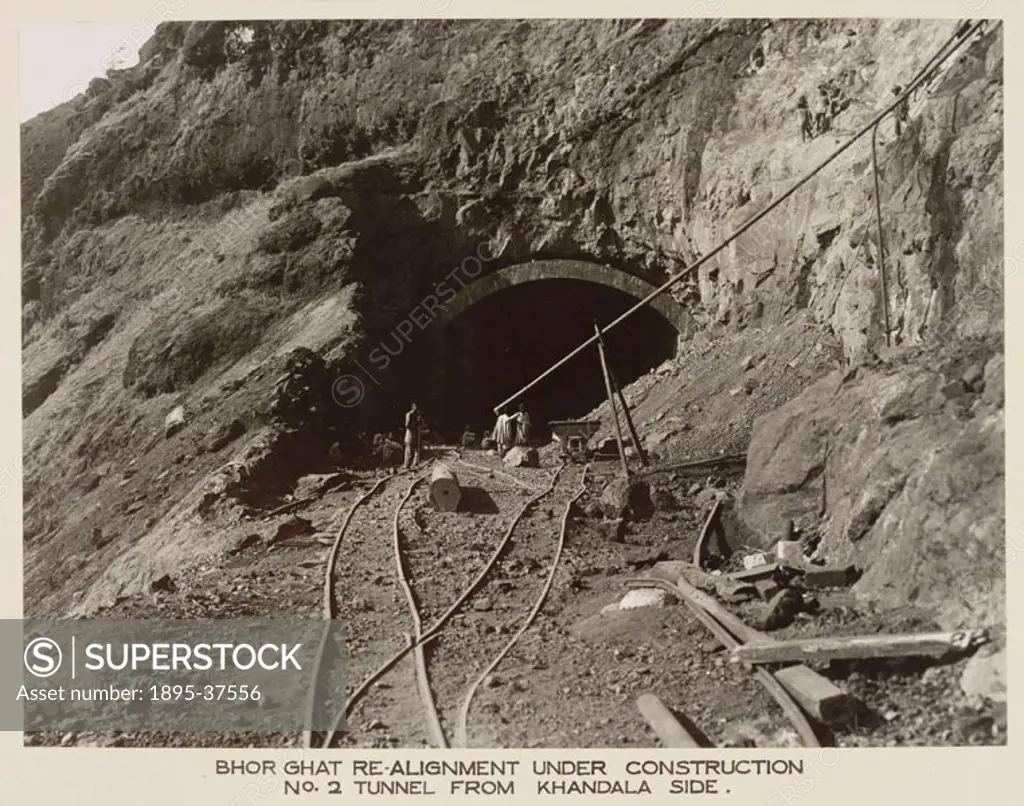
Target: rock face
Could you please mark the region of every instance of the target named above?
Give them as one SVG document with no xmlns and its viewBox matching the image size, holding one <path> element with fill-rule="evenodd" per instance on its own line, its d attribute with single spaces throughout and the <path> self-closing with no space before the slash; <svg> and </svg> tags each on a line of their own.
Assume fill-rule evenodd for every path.
<svg viewBox="0 0 1024 806">
<path fill-rule="evenodd" d="M 853 131 L 889 98 L 894 75 L 911 74 L 955 30 L 956 21 L 873 20 L 773 21 L 763 20 L 567 21 L 556 27 L 512 20 L 478 20 L 453 25 L 354 21 L 250 24 L 254 34 L 244 53 L 221 53 L 216 45 L 196 63 L 191 39 L 221 41 L 248 23 L 163 24 L 148 58 L 104 92 L 103 105 L 124 94 L 134 107 L 75 128 L 78 148 L 32 149 L 24 185 L 27 242 L 44 303 L 77 292 L 70 273 L 85 244 L 65 242 L 73 231 L 117 220 L 143 198 L 169 198 L 183 205 L 256 186 L 282 189 L 268 220 L 260 213 L 247 283 L 265 287 L 281 285 L 280 255 L 294 255 L 287 283 L 320 282 L 330 267 L 358 256 L 359 242 L 374 241 L 377 262 L 410 271 L 412 251 L 447 259 L 452 247 L 435 228 L 455 223 L 465 241 L 497 240 L 507 261 L 526 261 L 540 253 L 585 254 L 602 263 L 635 264 L 650 278 L 709 249 L 837 143 L 832 136 L 801 142 L 794 105 L 801 94 L 816 94 L 816 62 L 853 102 L 841 112 L 836 124 Z M 1002 29 L 994 24 L 914 102 L 910 123 L 898 140 L 882 131 L 884 216 L 888 225 L 890 329 L 902 341 L 916 341 L 973 287 L 997 284 L 1001 269 Z M 884 341 L 873 253 L 873 177 L 865 138 L 850 150 L 842 179 L 825 171 L 799 190 L 783 214 L 767 218 L 702 267 L 693 285 L 679 291 L 707 320 L 733 324 L 777 319 L 796 306 L 833 325 L 850 357 Z M 219 343 L 205 335 L 230 318 L 215 310 L 197 315 L 200 337 L 172 341 L 172 355 L 185 357 L 179 384 Z M 268 310 L 240 299 L 251 331 L 265 325 Z M 141 342 L 132 367 L 164 347 L 160 338 Z M 275 123 L 272 141 L 251 136 L 252 121 Z M 501 197 L 463 198 L 462 189 L 498 188 Z M 766 55 L 763 69 L 750 71 L 748 55 L 757 48 Z M 125 161 L 123 129 L 133 131 L 134 160 Z M 87 116 L 85 97 L 63 107 Z M 566 87 L 550 78 L 568 71 L 574 78 Z M 962 325 L 982 328 L 983 318 L 971 316 Z M 243 91 L 239 72 L 256 71 Z M 28 130 L 37 137 L 51 136 L 41 124 Z M 864 69 L 885 59 L 886 69 Z"/>
<path fill-rule="evenodd" d="M 840 113 L 835 130 L 856 131 L 954 31 L 953 20 L 436 20 L 360 20 L 163 23 L 142 50 L 139 63 L 22 126 L 23 348 L 26 533 L 52 535 L 32 548 L 26 568 L 81 540 L 74 514 L 103 489 L 70 493 L 66 484 L 91 452 L 120 466 L 141 450 L 136 422 L 155 395 L 191 395 L 230 367 L 259 365 L 288 346 L 285 377 L 271 390 L 246 376 L 235 389 L 251 401 L 253 430 L 268 414 L 281 428 L 307 431 L 300 459 L 320 454 L 344 433 L 392 429 L 386 391 L 341 384 L 360 344 L 392 330 L 479 243 L 493 256 L 486 273 L 541 257 L 629 267 L 650 284 L 708 251 L 838 145 L 838 137 L 800 138 L 795 104 L 827 74 L 854 102 Z M 700 328 L 695 338 L 713 351 L 717 332 L 772 327 L 799 315 L 834 332 L 844 358 L 856 362 L 885 347 L 887 331 L 895 347 L 1002 334 L 1003 28 L 994 22 L 911 101 L 910 122 L 897 139 L 886 120 L 878 136 L 887 298 L 879 291 L 870 142 L 865 138 L 671 292 Z M 828 551 L 872 558 L 858 587 L 884 589 L 883 556 L 901 594 L 940 598 L 928 565 L 957 531 L 961 555 L 983 563 L 998 525 L 985 517 L 965 524 L 972 482 L 981 483 L 980 501 L 995 503 L 1002 425 L 983 413 L 1002 406 L 1002 361 L 981 356 L 984 406 L 965 416 L 978 397 L 976 370 L 963 394 L 940 404 L 933 393 L 962 381 L 968 366 L 909 385 L 877 411 L 866 388 L 836 405 L 827 386 L 803 404 L 809 422 L 785 419 L 761 434 L 747 492 L 751 522 L 826 519 Z M 145 545 L 113 562 L 109 588 L 156 571 L 154 558 L 179 568 L 170 518 Z M 757 397 L 754 375 L 771 356 L 745 351 L 729 361 L 755 360 L 730 405 Z M 350 292 L 323 324 L 303 311 L 341 288 Z M 195 492 L 205 501 L 241 484 L 236 467 Z M 385 443 L 377 457 L 389 466 L 401 462 L 401 445 Z M 175 491 L 183 524 L 195 505 L 184 485 Z M 379 415 L 381 420 L 345 430 L 335 419 Z M 934 460 L 912 464 L 922 445 L 935 438 Z M 28 611 L 50 594 L 25 588 Z M 852 434 L 860 416 L 871 417 L 862 443 Z M 668 362 L 654 374 L 667 382 L 677 370 Z M 142 426 L 159 433 L 162 410 Z M 764 63 L 751 71 L 749 54 L 759 49 Z M 98 300 L 106 310 L 81 314 Z"/>
<path fill-rule="evenodd" d="M 899 605 L 909 602 L 934 608 L 945 628 L 952 629 L 962 622 L 985 625 L 1001 623 L 1005 604 L 1004 544 L 1004 411 L 977 394 L 964 392 L 967 415 L 962 408 L 950 409 L 940 391 L 944 374 L 933 369 L 861 370 L 845 382 L 838 373 L 824 379 L 781 408 L 756 420 L 739 505 L 740 518 L 755 540 L 767 547 L 770 529 L 788 518 L 803 526 L 820 525 L 822 538 L 817 550 L 832 566 L 853 563 L 864 572 L 852 589 L 883 604 Z"/>
</svg>

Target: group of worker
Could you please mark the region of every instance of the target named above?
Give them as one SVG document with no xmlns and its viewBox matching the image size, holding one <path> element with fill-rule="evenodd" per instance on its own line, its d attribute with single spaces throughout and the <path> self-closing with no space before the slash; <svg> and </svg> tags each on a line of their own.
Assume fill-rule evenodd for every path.
<svg viewBox="0 0 1024 806">
<path fill-rule="evenodd" d="M 831 83 L 819 84 L 819 110 L 813 113 L 805 95 L 800 96 L 797 105 L 801 118 L 801 136 L 803 143 L 831 130 L 833 120 L 849 103 L 839 88 Z M 907 98 L 902 98 L 894 110 L 895 132 L 897 139 L 900 135 L 909 118 L 909 102 Z M 903 87 L 898 85 L 892 88 L 892 94 L 898 98 L 903 94 Z"/>
<path fill-rule="evenodd" d="M 502 409 L 498 411 L 498 417 L 492 436 L 499 456 L 503 456 L 512 446 L 528 445 L 531 437 L 532 426 L 530 417 L 525 408 L 524 404 L 520 403 L 516 412 L 510 416 Z M 422 435 L 425 428 L 425 421 L 416 403 L 412 402 L 410 408 L 405 415 L 404 458 L 403 466 L 408 469 L 419 463 L 422 443 Z"/>
<path fill-rule="evenodd" d="M 523 403 L 519 403 L 517 412 L 511 415 L 506 414 L 504 409 L 499 409 L 497 421 L 494 428 L 492 436 L 498 455 L 503 456 L 513 446 L 520 446 L 528 444 L 531 434 L 531 421 Z"/>
<path fill-rule="evenodd" d="M 806 95 L 802 95 L 798 102 L 798 108 L 801 113 L 801 132 L 802 140 L 806 141 L 831 130 L 833 120 L 848 103 L 844 104 L 844 97 L 841 89 L 832 83 L 828 82 L 818 85 L 819 97 L 817 111 L 812 112 Z"/>
</svg>

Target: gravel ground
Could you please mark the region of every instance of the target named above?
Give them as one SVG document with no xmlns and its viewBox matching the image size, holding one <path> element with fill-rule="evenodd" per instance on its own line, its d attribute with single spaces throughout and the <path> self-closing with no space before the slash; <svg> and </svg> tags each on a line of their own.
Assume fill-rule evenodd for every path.
<svg viewBox="0 0 1024 806">
<path fill-rule="evenodd" d="M 635 708 L 636 696 L 650 691 L 687 716 L 713 745 L 791 746 L 798 741 L 779 709 L 748 672 L 736 665 L 682 604 L 628 611 L 605 610 L 622 597 L 625 580 L 645 574 L 657 560 L 689 560 L 710 500 L 736 491 L 742 468 L 696 479 L 681 472 L 652 476 L 661 508 L 647 521 L 619 526 L 596 515 L 598 492 L 617 469 L 616 462 L 598 462 L 588 474 L 588 493 L 573 507 L 560 566 L 539 617 L 477 691 L 468 720 L 471 747 L 652 747 L 658 744 Z M 235 617 L 280 614 L 284 601 L 290 616 L 319 618 L 323 568 L 331 540 L 352 503 L 376 480 L 368 475 L 302 511 L 275 519 L 271 525 L 299 516 L 312 522 L 315 533 L 272 546 L 253 543 L 230 557 L 183 574 L 173 591 L 125 600 L 100 617 Z M 579 485 L 582 467 L 569 465 L 550 491 L 525 513 L 499 563 L 427 652 L 431 682 L 444 730 L 451 744 L 466 689 L 518 630 L 538 599 L 553 560 L 561 516 Z M 463 485 L 470 488 L 464 512 L 440 513 L 429 504 L 426 484 L 420 484 L 404 506 L 398 523 L 425 630 L 454 603 L 483 567 L 524 505 L 550 483 L 558 463 L 544 450 L 541 467 L 504 471 L 496 457 L 475 451 L 464 458 L 476 466 L 456 465 Z M 959 691 L 963 660 L 943 665 L 903 662 L 836 663 L 818 669 L 865 705 L 856 725 L 834 735 L 837 746 L 1003 744 L 1006 740 L 1006 707 L 970 699 Z M 349 692 L 399 648 L 412 627 L 408 605 L 398 583 L 393 545 L 394 512 L 416 474 L 393 477 L 355 513 L 341 547 L 335 580 L 336 597 L 348 629 Z M 350 717 L 344 745 L 368 747 L 423 747 L 427 742 L 423 706 L 417 693 L 411 653 L 371 688 Z M 772 634 L 776 637 L 933 630 L 926 616 L 911 609 L 874 613 L 843 590 L 819 592 L 819 608 Z M 235 747 L 296 745 L 298 734 L 80 734 L 27 734 L 26 744 Z M 763 605 L 753 602 L 732 607 L 748 624 L 756 624 Z"/>
</svg>

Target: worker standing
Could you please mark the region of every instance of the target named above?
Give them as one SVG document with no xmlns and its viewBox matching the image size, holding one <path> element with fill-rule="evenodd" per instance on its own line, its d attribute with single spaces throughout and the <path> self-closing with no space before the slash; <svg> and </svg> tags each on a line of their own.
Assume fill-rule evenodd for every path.
<svg viewBox="0 0 1024 806">
<path fill-rule="evenodd" d="M 830 127 L 828 117 L 829 106 L 827 88 L 824 84 L 818 86 L 819 92 L 818 104 L 819 108 L 815 115 L 816 133 L 820 135 L 826 133 Z"/>
<path fill-rule="evenodd" d="M 835 118 L 840 114 L 842 107 L 842 98 L 840 88 L 834 85 L 827 86 L 827 96 L 829 128 L 831 130 Z"/>
<path fill-rule="evenodd" d="M 516 432 L 514 437 L 514 441 L 516 445 L 524 446 L 528 444 L 531 432 L 531 422 L 529 414 L 526 412 L 524 403 L 520 403 L 518 407 L 518 411 L 515 416 L 516 426 Z"/>
<path fill-rule="evenodd" d="M 494 430 L 493 437 L 499 457 L 504 455 L 509 446 L 511 433 L 509 416 L 505 414 L 504 409 L 499 409 L 497 421 Z"/>
<path fill-rule="evenodd" d="M 802 142 L 813 139 L 815 135 L 813 123 L 813 118 L 806 96 L 800 96 L 797 107 L 801 115 L 801 134 Z"/>
<path fill-rule="evenodd" d="M 412 402 L 410 409 L 405 416 L 405 443 L 404 466 L 407 469 L 419 463 L 420 459 L 421 442 L 423 419 L 416 403 Z"/>
</svg>

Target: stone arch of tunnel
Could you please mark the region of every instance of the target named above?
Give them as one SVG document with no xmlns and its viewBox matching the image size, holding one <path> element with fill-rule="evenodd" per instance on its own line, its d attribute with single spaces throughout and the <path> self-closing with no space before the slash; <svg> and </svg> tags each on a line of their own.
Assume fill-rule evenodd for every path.
<svg viewBox="0 0 1024 806">
<path fill-rule="evenodd" d="M 656 289 L 651 283 L 626 272 L 584 261 L 542 260 L 503 268 L 469 283 L 443 306 L 410 356 L 417 396 L 433 428 L 452 440 L 467 426 L 479 433 L 491 427 L 494 407 L 593 335 L 593 323 L 608 324 Z M 676 354 L 678 343 L 693 336 L 693 322 L 687 310 L 665 294 L 639 310 L 605 336 L 609 362 L 621 386 L 627 384 Z M 523 400 L 542 438 L 549 420 L 582 417 L 607 398 L 596 347 L 581 353 L 524 395 Z"/>
<path fill-rule="evenodd" d="M 630 273 L 599 264 L 574 260 L 538 260 L 507 267 L 484 276 L 466 285 L 443 309 L 436 323 L 443 328 L 471 306 L 494 294 L 523 284 L 547 280 L 570 280 L 600 285 L 618 290 L 634 298 L 634 302 L 644 298 L 655 290 L 655 285 Z M 681 338 L 689 338 L 693 332 L 693 324 L 689 313 L 670 296 L 662 295 L 652 300 L 651 307 L 660 314 L 674 327 Z"/>
</svg>

